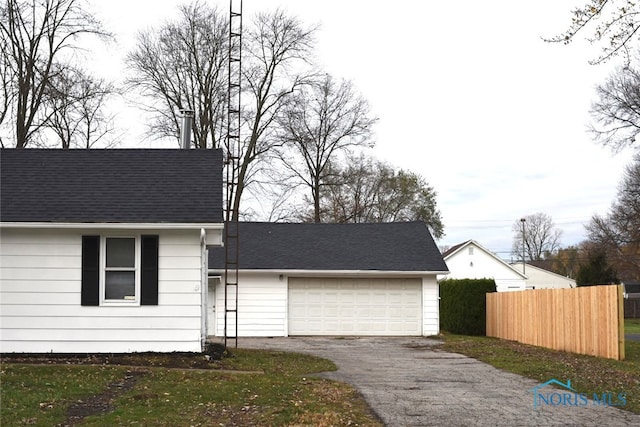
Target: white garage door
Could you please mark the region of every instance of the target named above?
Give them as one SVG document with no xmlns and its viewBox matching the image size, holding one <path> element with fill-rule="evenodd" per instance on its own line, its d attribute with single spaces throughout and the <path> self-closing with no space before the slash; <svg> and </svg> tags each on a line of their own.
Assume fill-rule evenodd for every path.
<svg viewBox="0 0 640 427">
<path fill-rule="evenodd" d="M 288 317 L 290 335 L 422 335 L 422 288 L 420 279 L 364 279 L 316 278 L 289 278 Z"/>
</svg>

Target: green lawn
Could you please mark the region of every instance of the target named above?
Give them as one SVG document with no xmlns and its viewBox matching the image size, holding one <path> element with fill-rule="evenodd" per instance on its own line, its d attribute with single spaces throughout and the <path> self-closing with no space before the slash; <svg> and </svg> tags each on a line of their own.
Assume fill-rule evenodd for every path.
<svg viewBox="0 0 640 427">
<path fill-rule="evenodd" d="M 3 427 L 27 425 L 46 426 L 73 424 L 79 418 L 83 426 L 127 425 L 182 426 L 251 425 L 260 426 L 309 425 L 317 426 L 342 425 L 381 426 L 357 391 L 345 384 L 309 377 L 310 373 L 335 369 L 335 364 L 324 359 L 291 353 L 233 349 L 233 356 L 217 364 L 217 369 L 172 369 L 160 367 L 143 367 L 67 365 L 42 365 L 7 363 L 0 363 L 1 399 L 0 423 Z"/>
<path fill-rule="evenodd" d="M 640 334 L 640 319 L 625 319 L 625 333 L 630 334 Z"/>
</svg>

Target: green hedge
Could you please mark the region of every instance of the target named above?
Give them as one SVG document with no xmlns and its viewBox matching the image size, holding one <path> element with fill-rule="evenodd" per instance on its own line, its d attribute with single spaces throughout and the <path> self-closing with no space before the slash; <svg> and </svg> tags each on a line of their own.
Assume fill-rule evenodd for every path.
<svg viewBox="0 0 640 427">
<path fill-rule="evenodd" d="M 495 280 L 491 279 L 448 279 L 440 282 L 440 329 L 451 333 L 467 335 L 486 335 L 486 293 L 496 292 Z"/>
</svg>

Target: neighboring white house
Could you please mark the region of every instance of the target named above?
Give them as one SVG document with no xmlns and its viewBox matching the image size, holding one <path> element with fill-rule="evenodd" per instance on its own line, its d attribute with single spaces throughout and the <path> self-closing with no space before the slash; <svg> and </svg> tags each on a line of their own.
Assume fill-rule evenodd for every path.
<svg viewBox="0 0 640 427">
<path fill-rule="evenodd" d="M 425 224 L 421 222 L 363 224 L 266 223 L 243 222 L 239 224 L 238 336 L 349 335 L 388 335 L 427 336 L 439 333 L 439 290 L 436 276 L 447 273 L 446 266 Z M 224 252 L 223 248 L 212 248 L 209 255 L 210 281 L 209 332 L 211 336 L 224 336 L 225 317 Z M 228 336 L 235 336 L 235 313 L 227 313 Z M 227 300 L 227 309 L 236 309 L 233 286 Z"/>
<path fill-rule="evenodd" d="M 515 291 L 529 289 L 526 284 L 527 277 L 518 271 L 474 240 L 468 240 L 449 249 L 443 254 L 444 260 L 450 272 L 438 279 L 481 279 L 483 278 L 494 279 L 497 292 L 508 291 Z"/>
<path fill-rule="evenodd" d="M 72 353 L 201 351 L 206 338 L 207 245 L 220 245 L 222 240 L 222 155 L 220 150 L 74 150 L 2 149 L 0 155 L 0 352 Z"/>
<path fill-rule="evenodd" d="M 523 266 L 522 262 L 510 263 L 513 268 L 522 273 L 523 271 L 527 278 L 525 282 L 527 289 L 549 289 L 572 288 L 576 288 L 576 280 L 552 272 L 527 263 Z"/>
</svg>

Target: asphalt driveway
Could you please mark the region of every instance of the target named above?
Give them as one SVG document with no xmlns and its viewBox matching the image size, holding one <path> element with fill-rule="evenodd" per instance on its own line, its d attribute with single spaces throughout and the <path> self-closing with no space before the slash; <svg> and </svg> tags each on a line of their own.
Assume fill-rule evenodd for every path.
<svg viewBox="0 0 640 427">
<path fill-rule="evenodd" d="M 376 338 L 297 337 L 293 338 L 239 338 L 238 347 L 273 349 L 311 354 L 332 360 L 338 367 L 338 371 L 319 374 L 323 377 L 352 384 L 358 389 L 386 426 L 548 426 L 557 425 L 596 426 L 621 426 L 640 425 L 640 416 L 617 408 L 601 406 L 589 401 L 585 405 L 541 404 L 534 408 L 534 388 L 540 386 L 539 382 L 499 370 L 471 358 L 437 349 L 437 341 L 420 337 Z M 565 390 L 548 387 L 539 390 L 556 395 L 550 400 L 571 399 L 571 394 L 564 399 Z M 563 382 L 568 379 L 557 378 Z"/>
<path fill-rule="evenodd" d="M 640 334 L 625 334 L 625 340 L 634 341 L 640 341 Z"/>
</svg>

